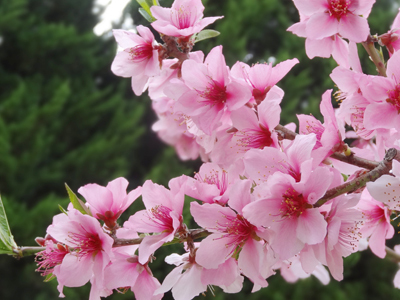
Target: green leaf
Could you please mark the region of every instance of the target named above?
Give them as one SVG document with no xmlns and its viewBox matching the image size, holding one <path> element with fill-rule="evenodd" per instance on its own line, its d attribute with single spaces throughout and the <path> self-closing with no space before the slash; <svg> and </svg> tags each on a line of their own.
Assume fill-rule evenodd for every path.
<svg viewBox="0 0 400 300">
<path fill-rule="evenodd" d="M 18 247 L 13 238 L 9 225 L 5 211 L 3 203 L 0 196 L 0 254 L 14 254 L 12 249 L 17 249 Z"/>
<path fill-rule="evenodd" d="M 68 215 L 67 211 L 60 205 L 58 205 L 59 208 L 61 212 L 67 215 Z"/>
<path fill-rule="evenodd" d="M 74 208 L 81 212 L 82 214 L 86 214 L 91 215 L 90 211 L 89 210 L 86 206 L 76 195 L 69 187 L 65 182 L 65 186 L 67 190 L 69 197 L 70 200 Z"/>
<path fill-rule="evenodd" d="M 347 181 L 348 177 L 348 175 L 341 173 L 342 177 L 343 177 L 344 181 Z"/>
<path fill-rule="evenodd" d="M 203 40 L 215 37 L 219 35 L 220 33 L 220 32 L 213 30 L 207 29 L 198 33 L 195 39 L 195 43 L 200 41 Z"/>
<path fill-rule="evenodd" d="M 151 23 L 151 22 L 155 21 L 155 18 L 144 9 L 143 8 L 139 8 L 139 12 L 147 21 Z"/>
<path fill-rule="evenodd" d="M 45 277 L 44 282 L 49 282 L 56 278 L 56 276 L 52 273 L 49 274 Z"/>
<path fill-rule="evenodd" d="M 145 0 L 137 0 L 138 4 L 147 12 L 150 14 L 151 14 L 150 11 L 150 7 L 149 3 Z"/>
</svg>

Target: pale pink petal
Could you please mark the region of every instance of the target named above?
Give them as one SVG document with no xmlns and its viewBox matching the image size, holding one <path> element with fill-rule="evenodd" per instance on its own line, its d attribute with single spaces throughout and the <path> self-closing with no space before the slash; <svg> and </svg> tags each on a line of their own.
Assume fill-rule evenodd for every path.
<svg viewBox="0 0 400 300">
<path fill-rule="evenodd" d="M 196 223 L 203 228 L 207 230 L 214 231 L 219 231 L 215 229 L 219 222 L 225 222 L 227 216 L 234 218 L 236 218 L 236 214 L 228 207 L 223 207 L 218 204 L 210 204 L 206 203 L 202 205 L 196 202 L 190 202 L 190 211 Z"/>
<path fill-rule="evenodd" d="M 298 225 L 296 230 L 297 236 L 301 241 L 310 245 L 319 243 L 323 241 L 326 235 L 327 229 L 327 224 L 325 220 L 323 215 L 320 213 L 318 209 L 307 209 L 299 216 L 298 221 Z"/>
<path fill-rule="evenodd" d="M 263 245 L 260 243 L 252 239 L 248 239 L 244 245 L 239 255 L 238 265 L 244 275 L 250 279 L 256 284 L 262 287 L 267 287 L 268 285 L 267 281 L 261 276 L 260 269 L 262 265 L 262 261 L 264 253 L 263 252 Z"/>
<path fill-rule="evenodd" d="M 180 278 L 183 271 L 184 264 L 173 269 L 165 278 L 162 284 L 155 292 L 156 295 L 165 293 L 171 289 L 177 282 Z"/>
<path fill-rule="evenodd" d="M 386 244 L 386 235 L 388 230 L 388 226 L 392 226 L 391 225 L 383 223 L 381 223 L 376 226 L 374 231 L 370 237 L 369 239 L 369 243 L 368 243 L 371 250 L 375 255 L 381 258 L 383 258 L 386 256 L 386 252 L 385 248 Z"/>
<path fill-rule="evenodd" d="M 274 85 L 282 79 L 295 65 L 299 63 L 298 59 L 295 58 L 293 59 L 286 60 L 278 64 L 274 67 L 272 68 L 272 72 L 269 85 L 271 86 Z"/>
<path fill-rule="evenodd" d="M 293 0 L 294 4 L 301 14 L 307 15 L 311 15 L 317 12 L 322 12 L 326 10 L 325 1 L 321 0 Z"/>
<path fill-rule="evenodd" d="M 365 128 L 372 130 L 374 129 L 385 128 L 385 129 L 398 128 L 400 117 L 395 107 L 388 103 L 373 103 L 368 106 L 365 110 L 364 117 L 364 122 Z"/>
<path fill-rule="evenodd" d="M 307 38 L 305 43 L 306 51 L 307 56 L 311 59 L 317 56 L 318 57 L 328 58 L 332 55 L 333 42 L 330 36 L 326 38 L 320 39 L 319 40 Z"/>
<path fill-rule="evenodd" d="M 199 265 L 193 264 L 190 269 L 186 270 L 182 275 L 179 280 L 172 289 L 172 294 L 175 300 L 184 300 L 191 299 L 195 297 L 206 290 L 207 286 L 201 282 L 201 273 L 202 269 Z"/>
<path fill-rule="evenodd" d="M 248 88 L 242 84 L 237 81 L 232 80 L 232 81 L 226 88 L 226 92 L 227 96 L 226 105 L 230 111 L 232 111 L 244 106 L 251 98 L 251 94 Z"/>
<path fill-rule="evenodd" d="M 160 284 L 157 279 L 152 276 L 145 270 L 143 270 L 137 279 L 135 285 L 131 287 L 131 288 L 135 295 L 135 299 L 138 300 L 161 300 L 164 294 L 160 294 L 154 295 L 156 290 L 160 287 Z"/>
<path fill-rule="evenodd" d="M 277 230 L 277 235 L 272 243 L 271 247 L 279 257 L 281 259 L 287 259 L 297 254 L 301 251 L 305 244 L 297 238 L 296 228 L 297 226 L 297 219 L 291 218 L 289 219 L 284 219 Z"/>
<path fill-rule="evenodd" d="M 387 77 L 395 81 L 397 85 L 400 81 L 400 51 L 396 51 L 388 61 L 387 64 Z"/>
<path fill-rule="evenodd" d="M 94 210 L 93 212 L 96 218 L 96 213 L 104 214 L 107 210 L 112 210 L 113 204 L 113 196 L 110 190 L 105 187 L 95 184 L 88 184 L 78 189 L 78 191 L 85 199 Z"/>
<path fill-rule="evenodd" d="M 251 198 L 250 194 L 251 186 L 252 182 L 249 180 L 240 180 L 232 186 L 229 192 L 229 199 L 228 203 L 230 207 L 234 209 L 238 214 L 241 214 L 244 207 L 251 202 Z"/>
<path fill-rule="evenodd" d="M 156 235 L 146 236 L 145 236 L 141 243 L 140 242 L 139 251 L 139 261 L 142 265 L 147 263 L 150 256 L 151 255 L 166 242 L 167 242 L 171 241 L 174 237 L 174 235 L 167 232 Z"/>
<path fill-rule="evenodd" d="M 341 38 L 339 36 L 335 36 L 335 40 L 333 43 L 332 56 L 338 64 L 339 65 L 348 68 L 350 67 L 349 60 L 349 47 L 347 43 Z"/>
<path fill-rule="evenodd" d="M 339 34 L 345 38 L 349 39 L 351 41 L 358 43 L 366 41 L 367 38 L 370 32 L 367 20 L 365 18 L 352 14 L 348 14 L 340 19 L 339 28 Z"/>
<path fill-rule="evenodd" d="M 216 269 L 219 265 L 223 263 L 232 255 L 234 250 L 235 244 L 231 243 L 231 238 L 225 237 L 221 234 L 212 234 L 201 241 L 200 245 L 196 253 L 196 262 L 200 265 L 208 269 Z"/>
<path fill-rule="evenodd" d="M 324 38 L 329 37 L 338 33 L 339 23 L 336 18 L 329 16 L 329 14 L 325 12 L 321 12 L 319 13 L 313 14 L 310 18 L 307 23 L 306 28 L 307 37 L 313 39 L 320 39 Z"/>
<path fill-rule="evenodd" d="M 68 254 L 64 257 L 62 264 L 60 266 L 59 273 L 57 277 L 58 282 L 64 286 L 71 287 L 77 287 L 82 286 L 87 283 L 90 279 L 92 275 L 92 257 L 89 255 L 83 256 L 79 258 L 76 255 Z"/>
</svg>

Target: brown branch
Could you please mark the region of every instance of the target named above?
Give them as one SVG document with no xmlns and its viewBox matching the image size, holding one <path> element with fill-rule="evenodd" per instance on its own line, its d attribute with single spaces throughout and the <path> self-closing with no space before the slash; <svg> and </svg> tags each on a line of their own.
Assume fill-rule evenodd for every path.
<svg viewBox="0 0 400 300">
<path fill-rule="evenodd" d="M 164 244 L 164 245 L 168 245 L 173 244 L 186 242 L 189 239 L 195 240 L 198 239 L 205 237 L 212 234 L 204 229 L 191 229 L 188 234 L 186 238 L 179 237 L 178 235 L 175 237 L 173 241 Z M 144 237 L 140 237 L 142 238 L 128 239 L 124 239 L 114 238 L 114 242 L 113 247 L 120 247 L 132 245 L 137 245 L 141 243 Z"/>
<path fill-rule="evenodd" d="M 396 158 L 397 154 L 397 150 L 391 147 L 386 153 L 385 158 L 379 163 L 377 167 L 363 175 L 352 180 L 348 181 L 343 184 L 329 190 L 325 194 L 322 198 L 317 201 L 314 207 L 319 207 L 321 206 L 331 199 L 343 194 L 352 192 L 356 190 L 365 186 L 367 182 L 374 181 L 380 177 L 385 174 L 389 174 L 392 167 L 392 160 Z"/>
<path fill-rule="evenodd" d="M 372 170 L 378 166 L 379 162 L 369 160 L 359 157 L 356 156 L 352 153 L 351 155 L 347 156 L 343 154 L 336 152 L 329 156 L 330 157 L 352 165 L 353 165 L 370 170 Z M 294 140 L 297 134 L 297 133 L 294 132 L 290 130 L 279 124 L 275 127 L 275 131 L 277 132 L 280 139 L 283 139 Z"/>
</svg>

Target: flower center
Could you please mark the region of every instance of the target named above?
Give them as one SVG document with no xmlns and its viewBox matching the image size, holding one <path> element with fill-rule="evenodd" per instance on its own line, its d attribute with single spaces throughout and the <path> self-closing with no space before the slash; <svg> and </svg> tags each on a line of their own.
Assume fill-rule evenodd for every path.
<svg viewBox="0 0 400 300">
<path fill-rule="evenodd" d="M 220 174 L 218 170 L 217 171 L 213 169 L 209 174 L 204 174 L 204 178 L 198 173 L 196 173 L 194 177 L 200 182 L 204 182 L 211 185 L 216 185 L 217 187 L 220 191 L 220 195 L 223 195 L 227 189 L 228 185 L 228 175 L 227 171 L 223 170 L 222 169 L 222 174 L 220 178 Z"/>
<path fill-rule="evenodd" d="M 129 48 L 125 51 L 128 51 L 130 56 L 130 59 L 134 62 L 140 62 L 148 59 L 152 57 L 153 53 L 153 48 L 151 44 L 142 44 L 131 48 Z"/>
<path fill-rule="evenodd" d="M 197 91 L 201 97 L 205 99 L 206 100 L 202 102 L 204 102 L 208 105 L 212 106 L 217 105 L 219 106 L 224 105 L 227 99 L 226 86 L 225 86 L 214 80 L 210 78 L 210 80 L 205 90 L 203 91 Z"/>
<path fill-rule="evenodd" d="M 41 273 L 42 276 L 46 276 L 51 273 L 52 273 L 55 266 L 61 263 L 65 256 L 68 252 L 69 254 L 68 247 L 60 244 L 55 244 L 51 241 L 46 244 L 46 249 L 42 251 L 37 253 L 35 260 L 39 266 L 36 271 Z"/>
<path fill-rule="evenodd" d="M 262 91 L 258 89 L 254 88 L 252 92 L 252 94 L 257 103 L 258 104 L 259 104 L 265 99 L 266 95 L 271 88 L 271 86 L 268 86 Z"/>
<path fill-rule="evenodd" d="M 241 215 L 237 214 L 236 218 L 231 216 L 226 216 L 226 222 L 223 224 L 218 223 L 217 230 L 221 232 L 226 233 L 221 237 L 228 237 L 231 241 L 225 246 L 230 247 L 228 246 L 242 247 L 244 243 L 248 238 L 254 236 L 254 232 L 255 226 L 250 223 Z"/>
<path fill-rule="evenodd" d="M 339 21 L 341 17 L 345 16 L 349 13 L 351 13 L 348 9 L 349 6 L 351 2 L 350 0 L 330 0 L 328 4 L 328 11 L 327 11 L 330 15 L 331 16 L 335 17 Z"/>
<path fill-rule="evenodd" d="M 157 224 L 161 227 L 165 229 L 164 230 L 169 232 L 174 230 L 173 225 L 173 221 L 170 215 L 171 209 L 165 206 L 161 205 L 158 205 L 150 209 L 151 220 Z"/>
<path fill-rule="evenodd" d="M 260 124 L 260 130 L 250 129 L 246 129 L 236 132 L 235 136 L 239 137 L 237 144 L 240 147 L 244 148 L 244 152 L 252 148 L 256 148 L 263 149 L 264 147 L 268 147 L 272 145 L 273 141 L 271 137 L 271 133 L 268 128 L 266 128 Z"/>
<path fill-rule="evenodd" d="M 283 195 L 283 199 L 281 203 L 281 209 L 280 207 L 281 215 L 284 219 L 285 218 L 299 217 L 305 210 L 312 207 L 304 198 L 303 196 L 293 189 L 288 189 Z"/>
<path fill-rule="evenodd" d="M 174 25 L 175 26 L 179 29 L 185 29 L 190 27 L 194 24 L 195 20 L 192 19 L 196 16 L 192 16 L 192 12 L 184 7 L 185 6 L 180 6 L 179 9 L 172 9 L 171 12 L 171 20 Z"/>
<path fill-rule="evenodd" d="M 325 129 L 321 123 L 320 121 L 316 120 L 311 122 L 307 121 L 307 123 L 305 127 L 305 132 L 302 133 L 307 134 L 312 133 L 316 134 L 317 141 L 313 149 L 317 149 L 321 147 L 322 147 L 321 140 L 322 135 Z"/>
<path fill-rule="evenodd" d="M 98 234 L 93 234 L 88 232 L 84 233 L 80 233 L 74 232 L 76 233 L 70 233 L 69 237 L 71 240 L 69 241 L 77 246 L 77 251 L 78 257 L 87 256 L 87 255 L 91 255 L 95 256 L 98 252 L 102 250 L 102 242 Z"/>
<path fill-rule="evenodd" d="M 394 106 L 399 114 L 400 114 L 400 84 L 397 84 L 394 90 L 390 90 L 386 93 L 388 93 L 388 97 L 386 100 L 386 101 Z"/>
</svg>

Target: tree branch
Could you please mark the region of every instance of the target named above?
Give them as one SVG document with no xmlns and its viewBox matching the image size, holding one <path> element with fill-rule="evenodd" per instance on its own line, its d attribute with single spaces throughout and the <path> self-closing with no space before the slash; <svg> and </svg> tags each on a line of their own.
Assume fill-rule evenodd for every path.
<svg viewBox="0 0 400 300">
<path fill-rule="evenodd" d="M 327 201 L 345 193 L 349 193 L 354 191 L 365 186 L 367 182 L 374 181 L 380 177 L 385 174 L 389 174 L 392 167 L 392 161 L 397 155 L 397 150 L 394 148 L 390 148 L 386 153 L 385 158 L 379 163 L 377 167 L 363 175 L 336 187 L 329 190 L 326 193 L 322 198 L 317 201 L 314 207 L 319 207 L 326 203 Z"/>
<path fill-rule="evenodd" d="M 331 153 L 330 157 L 352 165 L 353 165 L 370 170 L 372 170 L 378 166 L 379 162 L 369 160 L 359 157 L 356 156 L 352 153 L 351 155 L 347 156 L 343 154 L 336 152 L 332 154 Z M 282 139 L 294 140 L 297 134 L 297 133 L 294 132 L 290 130 L 279 124 L 275 128 L 275 130 L 278 134 L 281 140 Z"/>
</svg>

